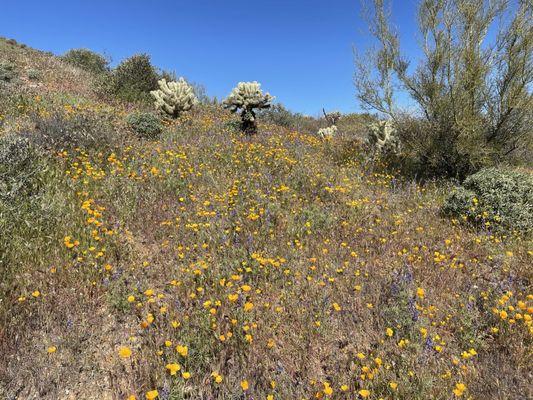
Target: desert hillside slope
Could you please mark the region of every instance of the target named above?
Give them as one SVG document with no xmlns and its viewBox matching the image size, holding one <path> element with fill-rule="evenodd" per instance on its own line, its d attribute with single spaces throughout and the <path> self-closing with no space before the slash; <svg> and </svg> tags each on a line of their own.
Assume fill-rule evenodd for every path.
<svg viewBox="0 0 533 400">
<path fill-rule="evenodd" d="M 153 398 L 170 399 L 453 399 L 531 399 L 533 293 L 531 289 L 532 239 L 517 234 L 495 235 L 488 229 L 477 230 L 441 215 L 440 207 L 452 184 L 445 182 L 417 184 L 370 167 L 361 148 L 358 121 L 332 139 L 323 139 L 310 131 L 293 129 L 260 120 L 258 134 L 248 137 L 235 130 L 236 117 L 214 103 L 201 104 L 183 117 L 165 124 L 162 133 L 155 139 L 138 138 L 126 121 L 127 114 L 152 107 L 99 97 L 95 92 L 96 78 L 56 57 L 3 39 L 0 43 L 0 65 L 9 76 L 0 93 L 0 137 L 20 137 L 33 144 L 29 148 L 22 146 L 11 172 L 22 184 L 9 184 L 15 196 L 0 199 L 0 399 L 135 399 Z"/>
</svg>

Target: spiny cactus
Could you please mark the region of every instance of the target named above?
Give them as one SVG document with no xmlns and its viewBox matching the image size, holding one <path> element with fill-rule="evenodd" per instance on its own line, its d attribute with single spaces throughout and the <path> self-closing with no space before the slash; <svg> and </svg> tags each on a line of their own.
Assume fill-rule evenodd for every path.
<svg viewBox="0 0 533 400">
<path fill-rule="evenodd" d="M 162 79 L 158 81 L 160 89 L 149 92 L 155 99 L 155 106 L 158 111 L 165 115 L 175 118 L 179 117 L 182 113 L 191 109 L 198 101 L 192 87 L 181 77 L 177 82 L 173 81 L 167 83 L 166 79 Z"/>
<path fill-rule="evenodd" d="M 322 128 L 316 133 L 321 137 L 325 139 L 329 139 L 333 137 L 337 132 L 337 128 L 336 124 L 342 115 L 339 111 L 335 111 L 327 113 L 324 108 L 322 110 L 324 114 L 326 121 L 330 123 L 331 125 L 325 128 Z"/>
<path fill-rule="evenodd" d="M 258 82 L 254 81 L 255 82 L 239 82 L 229 95 L 223 102 L 224 107 L 229 109 L 232 112 L 236 112 L 241 109 L 241 130 L 247 134 L 255 134 L 257 131 L 256 116 L 254 109 L 262 109 L 269 108 L 274 97 L 273 97 L 268 93 L 263 94 L 263 93 Z"/>
<path fill-rule="evenodd" d="M 382 121 L 378 121 L 369 125 L 369 130 L 367 140 L 368 144 L 374 153 L 398 153 L 400 149 L 400 142 L 396 134 L 396 130 L 393 125 L 391 120 L 386 120 Z"/>
<path fill-rule="evenodd" d="M 333 137 L 337 132 L 337 126 L 335 125 L 333 125 L 328 127 L 319 129 L 318 134 L 320 136 L 325 139 L 327 139 Z"/>
</svg>

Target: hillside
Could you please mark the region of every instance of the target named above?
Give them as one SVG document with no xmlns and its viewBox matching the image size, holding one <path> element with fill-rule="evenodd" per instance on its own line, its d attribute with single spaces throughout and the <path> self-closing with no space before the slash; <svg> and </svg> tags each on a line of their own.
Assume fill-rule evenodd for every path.
<svg viewBox="0 0 533 400">
<path fill-rule="evenodd" d="M 14 75 L 0 91 L 0 136 L 27 137 L 39 150 L 24 149 L 24 162 L 14 164 L 18 195 L 0 200 L 0 399 L 134 399 L 155 398 L 168 399 L 453 399 L 531 399 L 533 294 L 531 290 L 532 239 L 514 234 L 499 237 L 487 230 L 477 230 L 441 215 L 440 206 L 453 184 L 445 180 L 419 184 L 373 167 L 365 157 L 360 138 L 361 120 L 339 123 L 341 134 L 324 140 L 310 130 L 296 130 L 259 120 L 259 134 L 247 137 L 234 128 L 237 118 L 217 104 L 201 104 L 185 116 L 167 123 L 157 139 L 138 138 L 126 122 L 127 114 L 151 107 L 98 97 L 94 91 L 95 77 L 51 55 L 0 39 L 0 63 Z M 80 140 L 73 147 L 64 138 Z"/>
</svg>

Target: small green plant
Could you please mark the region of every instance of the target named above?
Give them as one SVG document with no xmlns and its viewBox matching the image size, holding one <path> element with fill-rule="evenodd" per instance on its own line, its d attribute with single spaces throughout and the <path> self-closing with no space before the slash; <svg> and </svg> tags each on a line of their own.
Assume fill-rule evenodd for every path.
<svg viewBox="0 0 533 400">
<path fill-rule="evenodd" d="M 108 65 L 109 61 L 103 56 L 97 53 L 87 49 L 72 49 L 65 53 L 61 58 L 68 63 L 85 70 L 90 72 L 99 74 L 107 72 L 109 69 Z"/>
<path fill-rule="evenodd" d="M 161 132 L 163 128 L 161 121 L 154 115 L 150 113 L 143 113 L 139 112 L 137 113 L 133 113 L 129 115 L 126 120 L 129 126 L 138 136 L 146 138 L 154 138 L 158 136 Z"/>
<path fill-rule="evenodd" d="M 254 81 L 255 82 L 239 82 L 229 95 L 223 102 L 224 107 L 229 109 L 232 112 L 236 112 L 240 110 L 241 116 L 241 130 L 248 135 L 255 134 L 257 131 L 256 114 L 256 109 L 265 109 L 270 107 L 273 98 L 269 93 L 263 94 L 263 93 L 258 82 Z"/>
<path fill-rule="evenodd" d="M 533 176 L 527 173 L 491 168 L 482 170 L 470 176 L 448 196 L 442 208 L 443 215 L 452 216 L 479 226 L 498 231 L 517 231 L 530 234 L 533 230 Z"/>
<path fill-rule="evenodd" d="M 187 83 L 182 77 L 177 81 L 167 82 L 165 78 L 158 81 L 159 89 L 150 92 L 154 98 L 156 110 L 165 116 L 172 118 L 177 118 L 184 112 L 189 111 L 194 105 L 198 103 L 198 99 L 194 93 L 192 86 Z"/>
</svg>

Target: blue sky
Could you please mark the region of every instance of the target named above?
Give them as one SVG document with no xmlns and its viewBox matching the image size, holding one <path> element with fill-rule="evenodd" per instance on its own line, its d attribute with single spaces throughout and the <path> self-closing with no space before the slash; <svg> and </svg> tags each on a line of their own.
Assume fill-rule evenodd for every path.
<svg viewBox="0 0 533 400">
<path fill-rule="evenodd" d="M 256 80 L 279 101 L 292 110 L 316 116 L 322 108 L 353 112 L 360 111 L 353 84 L 353 46 L 364 49 L 371 42 L 361 15 L 361 0 L 274 0 L 252 1 L 193 0 L 187 1 L 155 0 L 2 0 L 0 16 L 0 36 L 11 38 L 36 48 L 61 54 L 71 48 L 85 47 L 109 55 L 115 63 L 134 53 L 145 52 L 151 55 L 154 64 L 205 86 L 209 95 L 224 98 L 238 81 Z M 402 35 L 403 43 L 414 43 L 415 0 L 399 0 L 394 3 L 393 20 Z"/>
</svg>

